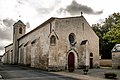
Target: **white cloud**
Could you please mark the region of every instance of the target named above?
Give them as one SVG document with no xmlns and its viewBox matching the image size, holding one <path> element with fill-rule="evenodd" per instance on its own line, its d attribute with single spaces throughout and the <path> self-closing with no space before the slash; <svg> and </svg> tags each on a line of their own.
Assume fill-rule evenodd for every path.
<svg viewBox="0 0 120 80">
<path fill-rule="evenodd" d="M 0 0 L 0 31 L 1 31 L 0 33 L 5 35 L 7 36 L 6 39 L 2 40 L 4 41 L 4 45 L 1 45 L 2 46 L 7 45 L 9 41 L 10 43 L 12 40 L 6 35 L 12 34 L 12 28 L 9 28 L 9 25 L 13 24 L 12 21 L 18 21 L 20 19 L 26 24 L 27 22 L 27 25 L 30 25 L 29 31 L 34 28 L 36 27 L 46 20 L 51 17 L 62 17 L 71 16 L 70 12 L 73 12 L 73 10 L 69 9 L 68 12 L 64 11 L 61 12 L 63 13 L 59 13 L 58 11 L 60 8 L 67 9 L 70 5 L 73 0 L 4 0 Z M 103 10 L 103 14 L 99 15 L 93 15 L 83 14 L 87 20 L 90 24 L 90 25 L 95 23 L 99 21 L 99 19 L 103 19 L 114 12 L 120 12 L 120 8 L 119 10 L 120 4 L 119 6 L 120 1 L 118 0 L 117 1 L 111 0 L 75 0 L 78 4 L 80 8 L 80 4 L 85 7 L 85 6 L 90 7 L 93 11 L 93 13 L 99 11 Z M 80 15 L 79 13 L 81 11 L 79 11 L 78 12 L 74 14 L 79 15 Z M 9 32 L 5 31 L 9 29 L 10 29 Z M 5 36 L 1 36 L 0 39 L 0 41 L 2 37 L 4 37 Z M 77 10 L 79 10 L 78 8 Z M 1 41 L 0 43 L 1 44 Z"/>
<path fill-rule="evenodd" d="M 69 5 L 64 8 L 60 8 L 60 12 L 59 10 L 60 13 L 66 12 L 66 11 L 72 15 L 80 15 L 81 11 L 82 12 L 86 14 L 89 14 L 98 15 L 103 13 L 102 9 L 101 11 L 94 11 L 92 8 L 85 5 L 83 5 L 74 0 L 73 0 L 70 5 Z"/>
<path fill-rule="evenodd" d="M 0 0 L 0 9 L 1 7 L 0 12 L 0 18 L 12 17 L 16 17 L 17 15 L 16 14 L 15 7 L 14 7 L 16 3 L 16 1 L 14 0 Z"/>
</svg>

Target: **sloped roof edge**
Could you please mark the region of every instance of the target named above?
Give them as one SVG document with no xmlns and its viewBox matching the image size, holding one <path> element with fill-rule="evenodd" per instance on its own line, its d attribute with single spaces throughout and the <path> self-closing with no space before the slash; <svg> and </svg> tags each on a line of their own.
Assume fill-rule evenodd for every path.
<svg viewBox="0 0 120 80">
<path fill-rule="evenodd" d="M 52 17 L 40 25 L 29 32 L 24 35 L 18 39 L 18 40 L 24 37 L 29 34 L 42 27 L 48 23 L 54 20 L 56 18 Z"/>
<path fill-rule="evenodd" d="M 14 44 L 12 43 L 4 47 L 5 48 L 10 46 Z"/>
<path fill-rule="evenodd" d="M 72 17 L 65 17 L 61 18 L 53 17 L 50 18 L 46 21 L 41 24 L 37 27 L 32 30 L 24 35 L 17 40 L 19 40 L 29 34 L 42 27 L 48 23 L 49 23 L 54 20 L 57 19 L 63 19 L 76 18 L 81 18 L 82 17 L 86 20 L 83 16 L 76 16 Z"/>
</svg>

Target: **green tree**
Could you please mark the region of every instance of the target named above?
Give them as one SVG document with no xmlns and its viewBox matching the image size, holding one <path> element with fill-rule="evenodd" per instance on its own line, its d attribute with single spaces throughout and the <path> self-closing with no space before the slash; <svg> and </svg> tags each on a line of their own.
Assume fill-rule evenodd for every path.
<svg viewBox="0 0 120 80">
<path fill-rule="evenodd" d="M 93 29 L 98 36 L 100 40 L 99 43 L 100 41 L 100 54 L 102 54 L 102 58 L 106 58 L 104 59 L 109 58 L 111 58 L 111 51 L 113 47 L 116 43 L 120 43 L 120 39 L 119 41 L 120 37 L 120 13 L 114 13 L 107 18 L 105 18 L 105 21 L 103 23 L 99 24 L 98 23 L 93 25 L 92 26 Z"/>
<path fill-rule="evenodd" d="M 120 20 L 119 20 L 115 23 L 117 24 L 115 24 L 110 28 L 108 32 L 104 34 L 103 39 L 109 40 L 107 41 L 110 43 L 120 43 Z"/>
</svg>

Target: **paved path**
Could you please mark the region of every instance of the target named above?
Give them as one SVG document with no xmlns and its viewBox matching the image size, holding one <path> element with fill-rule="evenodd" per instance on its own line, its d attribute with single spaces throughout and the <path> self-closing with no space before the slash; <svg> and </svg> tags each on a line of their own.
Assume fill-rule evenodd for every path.
<svg viewBox="0 0 120 80">
<path fill-rule="evenodd" d="M 0 64 L 0 75 L 2 75 L 2 77 L 6 80 L 77 80 L 79 79 L 72 78 L 67 76 L 54 74 L 50 73 L 46 71 L 42 71 L 37 69 L 33 69 L 26 67 L 15 65 L 4 65 Z"/>
<path fill-rule="evenodd" d="M 80 79 L 85 80 L 120 80 L 120 69 L 116 69 L 108 68 L 104 67 L 106 68 L 101 67 L 103 68 L 95 69 L 89 69 L 89 71 L 87 75 L 85 75 L 83 74 L 83 70 L 82 69 L 78 70 L 76 70 L 76 71 L 71 73 L 67 71 L 57 72 L 50 72 L 52 73 L 66 76 Z M 117 78 L 115 79 L 106 79 L 104 75 L 104 73 L 106 73 L 107 72 L 113 72 L 117 74 Z"/>
<path fill-rule="evenodd" d="M 4 65 L 0 63 L 0 75 L 2 75 L 2 77 L 6 80 L 120 80 L 120 70 L 117 69 L 117 70 L 109 68 L 92 69 L 90 69 L 87 75 L 83 75 L 83 70 L 81 69 L 75 71 L 71 73 L 67 71 L 53 72 L 42 71 L 38 69 L 34 69 L 27 67 L 25 67 L 17 65 Z M 113 72 L 117 74 L 117 79 L 105 79 L 104 77 L 104 73 L 107 72 Z M 1 78 L 0 80 L 2 80 Z"/>
</svg>

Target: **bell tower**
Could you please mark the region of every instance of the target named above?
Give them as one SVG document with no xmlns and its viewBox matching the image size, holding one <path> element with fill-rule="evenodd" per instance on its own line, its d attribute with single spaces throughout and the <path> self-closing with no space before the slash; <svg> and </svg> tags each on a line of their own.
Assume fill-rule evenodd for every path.
<svg viewBox="0 0 120 80">
<path fill-rule="evenodd" d="M 13 27 L 13 64 L 17 64 L 18 62 L 18 58 L 19 56 L 18 53 L 19 55 L 18 50 L 18 39 L 24 35 L 26 30 L 26 25 L 20 20 L 14 24 Z"/>
</svg>

